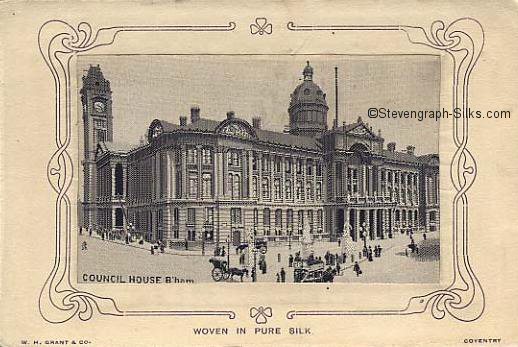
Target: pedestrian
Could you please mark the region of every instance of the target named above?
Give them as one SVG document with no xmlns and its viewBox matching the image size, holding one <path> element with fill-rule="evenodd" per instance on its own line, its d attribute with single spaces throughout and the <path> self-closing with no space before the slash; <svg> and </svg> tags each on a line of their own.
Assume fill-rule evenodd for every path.
<svg viewBox="0 0 518 347">
<path fill-rule="evenodd" d="M 426 240 L 427 239 L 427 235 L 425 231 L 423 234 L 423 240 Z"/>
<path fill-rule="evenodd" d="M 353 267 L 353 271 L 356 273 L 357 277 L 361 274 L 362 274 L 362 272 L 358 263 L 359 262 L 355 262 L 355 263 Z"/>
<path fill-rule="evenodd" d="M 341 261 L 338 254 L 335 254 L 335 260 L 338 265 L 339 261 L 340 263 Z"/>
<path fill-rule="evenodd" d="M 289 265 L 288 263 L 289 268 L 290 267 L 293 267 L 293 262 L 294 258 L 292 254 L 290 254 L 288 260 Z"/>
<path fill-rule="evenodd" d="M 103 242 L 105 239 L 105 231 L 102 231 L 102 234 L 101 234 Z"/>
<path fill-rule="evenodd" d="M 256 273 L 256 269 L 257 268 L 253 267 L 251 272 L 252 282 L 256 282 L 257 278 Z"/>
<path fill-rule="evenodd" d="M 409 249 L 405 248 L 405 256 L 408 257 L 408 250 Z"/>
<path fill-rule="evenodd" d="M 89 227 L 89 235 L 91 238 L 92 234 L 92 229 L 93 228 Z"/>
<path fill-rule="evenodd" d="M 160 249 L 161 253 L 164 253 L 165 251 L 165 246 L 163 242 L 160 242 Z"/>
<path fill-rule="evenodd" d="M 154 255 L 154 248 L 152 244 L 150 247 L 150 251 L 151 255 Z"/>
<path fill-rule="evenodd" d="M 346 260 L 347 256 L 345 252 L 344 252 L 342 256 L 343 262 L 344 263 L 346 263 Z"/>
<path fill-rule="evenodd" d="M 415 248 L 416 254 L 419 254 L 419 248 L 417 245 Z"/>
<path fill-rule="evenodd" d="M 280 276 L 282 284 L 283 283 L 285 282 L 286 277 L 286 273 L 283 267 L 281 267 Z"/>
<path fill-rule="evenodd" d="M 338 238 L 338 247 L 342 246 L 341 245 L 341 240 L 342 239 Z"/>
<path fill-rule="evenodd" d="M 225 256 L 226 255 L 225 246 L 222 246 L 221 255 L 221 256 Z"/>
<path fill-rule="evenodd" d="M 279 252 L 277 255 L 278 263 L 282 262 L 281 261 L 281 255 Z"/>
<path fill-rule="evenodd" d="M 82 227 L 80 227 L 79 230 L 79 234 L 82 235 Z"/>
<path fill-rule="evenodd" d="M 239 261 L 240 265 L 244 265 L 245 261 L 245 254 L 243 253 L 242 252 L 239 258 Z"/>
<path fill-rule="evenodd" d="M 330 254 L 329 251 L 326 251 L 325 255 L 324 256 L 325 261 L 326 265 L 329 265 L 330 261 L 329 258 Z"/>
<path fill-rule="evenodd" d="M 340 275 L 341 267 L 340 268 L 340 264 L 341 263 L 337 262 L 336 267 L 336 271 L 338 275 Z"/>
<path fill-rule="evenodd" d="M 266 261 L 263 261 L 263 264 L 262 273 L 265 274 L 267 273 L 267 268 Z"/>
<path fill-rule="evenodd" d="M 185 245 L 184 243 L 185 247 L 185 250 L 188 250 L 188 241 L 189 240 L 185 239 Z"/>
<path fill-rule="evenodd" d="M 276 273 L 276 282 L 280 282 L 280 277 L 279 273 Z"/>
<path fill-rule="evenodd" d="M 378 255 L 379 253 L 378 257 L 381 257 L 382 249 L 382 248 L 379 244 L 378 249 Z"/>
</svg>

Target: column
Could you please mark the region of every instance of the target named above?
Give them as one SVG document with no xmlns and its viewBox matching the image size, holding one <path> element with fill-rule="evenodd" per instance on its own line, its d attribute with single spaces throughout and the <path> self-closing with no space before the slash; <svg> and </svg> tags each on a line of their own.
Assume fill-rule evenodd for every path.
<svg viewBox="0 0 518 347">
<path fill-rule="evenodd" d="M 362 178 L 361 195 L 365 196 L 367 195 L 366 188 L 367 172 L 367 168 L 365 164 L 362 164 L 361 169 L 362 167 Z"/>
<path fill-rule="evenodd" d="M 302 160 L 301 158 L 302 164 L 302 201 L 306 202 L 306 160 L 304 157 Z M 307 219 L 306 217 L 305 219 Z"/>
</svg>

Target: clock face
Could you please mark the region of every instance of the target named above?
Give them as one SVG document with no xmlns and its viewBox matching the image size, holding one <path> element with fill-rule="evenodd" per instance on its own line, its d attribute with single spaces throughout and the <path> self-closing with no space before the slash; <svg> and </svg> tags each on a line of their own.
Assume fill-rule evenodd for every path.
<svg viewBox="0 0 518 347">
<path fill-rule="evenodd" d="M 98 112 L 104 112 L 105 110 L 105 105 L 104 103 L 100 101 L 96 101 L 93 106 L 95 111 Z"/>
</svg>

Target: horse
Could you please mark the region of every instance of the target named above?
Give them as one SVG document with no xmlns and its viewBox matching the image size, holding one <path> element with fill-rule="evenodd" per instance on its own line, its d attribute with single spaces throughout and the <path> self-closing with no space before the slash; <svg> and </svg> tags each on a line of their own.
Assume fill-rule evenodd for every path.
<svg viewBox="0 0 518 347">
<path fill-rule="evenodd" d="M 242 243 L 236 247 L 236 255 L 239 251 L 240 252 L 245 249 L 248 248 L 248 243 Z"/>
<path fill-rule="evenodd" d="M 241 269 L 237 268 L 229 268 L 228 272 L 230 273 L 230 277 L 233 281 L 233 276 L 239 276 L 241 281 L 242 283 L 243 281 L 243 277 L 245 274 L 247 278 L 249 275 L 248 270 L 245 268 Z"/>
</svg>

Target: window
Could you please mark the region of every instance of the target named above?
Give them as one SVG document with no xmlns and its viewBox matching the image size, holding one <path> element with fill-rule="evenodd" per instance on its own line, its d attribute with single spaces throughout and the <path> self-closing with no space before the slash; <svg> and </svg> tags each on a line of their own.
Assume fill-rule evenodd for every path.
<svg viewBox="0 0 518 347">
<path fill-rule="evenodd" d="M 123 227 L 123 218 L 124 220 L 123 210 L 120 208 L 116 208 L 115 213 L 115 227 Z"/>
<path fill-rule="evenodd" d="M 322 176 L 322 165 L 320 161 L 317 161 L 316 164 L 316 175 L 318 176 Z"/>
<path fill-rule="evenodd" d="M 212 225 L 213 223 L 214 210 L 212 207 L 209 207 L 205 208 L 205 224 L 208 224 Z"/>
<path fill-rule="evenodd" d="M 292 198 L 292 181 L 288 179 L 285 183 L 285 195 L 286 199 L 291 200 Z"/>
<path fill-rule="evenodd" d="M 281 158 L 277 157 L 275 160 L 275 171 L 276 173 L 280 173 L 281 171 Z"/>
<path fill-rule="evenodd" d="M 299 201 L 300 200 L 303 198 L 303 184 L 301 180 L 297 180 L 296 183 L 296 197 Z"/>
<path fill-rule="evenodd" d="M 188 164 L 192 165 L 197 164 L 197 152 L 196 148 L 192 147 L 188 147 L 187 150 L 187 164 Z"/>
<path fill-rule="evenodd" d="M 252 179 L 252 197 L 256 198 L 258 195 L 258 178 L 254 176 Z"/>
<path fill-rule="evenodd" d="M 323 228 L 323 214 L 322 210 L 317 210 L 317 228 L 319 233 L 322 232 Z"/>
<path fill-rule="evenodd" d="M 106 130 L 99 129 L 98 128 L 96 132 L 97 138 L 97 142 L 103 142 L 107 141 L 107 134 Z"/>
<path fill-rule="evenodd" d="M 211 165 L 212 163 L 212 150 L 209 148 L 203 148 L 202 153 L 202 159 L 203 165 Z"/>
<path fill-rule="evenodd" d="M 297 159 L 296 164 L 296 173 L 298 174 L 302 174 L 302 161 L 301 159 Z"/>
<path fill-rule="evenodd" d="M 322 184 L 321 182 L 317 182 L 316 187 L 316 191 L 315 196 L 316 200 L 322 200 Z"/>
<path fill-rule="evenodd" d="M 233 198 L 240 198 L 241 194 L 241 182 L 240 175 L 238 174 L 229 174 L 227 182 L 227 193 Z"/>
<path fill-rule="evenodd" d="M 270 210 L 269 208 L 265 208 L 263 211 L 263 225 L 265 229 L 265 234 L 268 235 L 270 234 Z"/>
<path fill-rule="evenodd" d="M 178 226 L 179 224 L 180 217 L 179 216 L 179 208 L 174 208 L 173 211 L 173 225 Z"/>
<path fill-rule="evenodd" d="M 239 152 L 235 150 L 231 150 L 228 154 L 229 161 L 228 164 L 231 167 L 239 167 L 240 165 L 240 154 Z"/>
<path fill-rule="evenodd" d="M 193 208 L 188 208 L 187 211 L 187 224 L 189 225 L 193 225 L 195 224 L 196 214 L 196 210 Z"/>
<path fill-rule="evenodd" d="M 308 210 L 307 213 L 308 217 L 308 221 L 309 229 L 310 234 L 313 234 L 314 230 L 313 210 Z"/>
<path fill-rule="evenodd" d="M 123 169 L 122 164 L 118 163 L 115 167 L 115 195 L 123 195 Z"/>
<path fill-rule="evenodd" d="M 212 195 L 212 174 L 210 173 L 203 173 L 202 178 L 203 183 L 202 186 L 202 195 L 205 197 L 211 197 Z"/>
<path fill-rule="evenodd" d="M 303 234 L 304 222 L 304 212 L 303 210 L 299 210 L 298 213 L 298 233 L 302 235 Z"/>
<path fill-rule="evenodd" d="M 309 95 L 310 93 L 310 89 L 306 88 L 305 90 L 304 88 L 304 95 Z"/>
<path fill-rule="evenodd" d="M 293 210 L 289 209 L 286 212 L 286 225 L 287 229 L 290 234 L 293 232 Z"/>
<path fill-rule="evenodd" d="M 231 224 L 241 224 L 242 222 L 241 213 L 241 209 L 239 208 L 232 208 L 231 211 Z"/>
<path fill-rule="evenodd" d="M 310 182 L 307 183 L 306 192 L 306 198 L 307 200 L 311 200 L 313 197 L 313 184 Z"/>
<path fill-rule="evenodd" d="M 282 211 L 281 209 L 277 209 L 275 212 L 275 226 L 279 228 L 283 227 L 282 226 Z"/>
<path fill-rule="evenodd" d="M 253 213 L 253 226 L 254 234 L 256 237 L 257 233 L 257 226 L 259 223 L 259 218 L 258 209 L 256 208 L 254 208 Z"/>
<path fill-rule="evenodd" d="M 282 199 L 281 181 L 278 178 L 274 180 L 274 187 L 275 195 L 275 199 Z"/>
<path fill-rule="evenodd" d="M 269 192 L 270 188 L 269 183 L 269 179 L 265 177 L 263 177 L 262 182 L 262 196 L 263 198 L 268 199 L 269 197 Z"/>
<path fill-rule="evenodd" d="M 262 171 L 264 172 L 268 172 L 270 169 L 270 163 L 269 156 L 267 155 L 263 155 L 262 160 Z"/>
<path fill-rule="evenodd" d="M 285 160 L 285 172 L 287 173 L 291 173 L 292 160 L 288 158 L 288 159 Z"/>
<path fill-rule="evenodd" d="M 198 189 L 198 178 L 193 173 L 189 178 L 189 196 L 192 197 L 197 197 Z"/>
<path fill-rule="evenodd" d="M 256 170 L 258 169 L 257 166 L 257 154 L 254 152 L 252 155 L 252 170 Z"/>
<path fill-rule="evenodd" d="M 306 175 L 312 175 L 313 173 L 313 165 L 312 161 L 308 160 L 306 166 Z"/>
</svg>

